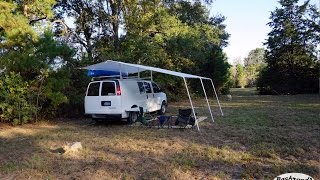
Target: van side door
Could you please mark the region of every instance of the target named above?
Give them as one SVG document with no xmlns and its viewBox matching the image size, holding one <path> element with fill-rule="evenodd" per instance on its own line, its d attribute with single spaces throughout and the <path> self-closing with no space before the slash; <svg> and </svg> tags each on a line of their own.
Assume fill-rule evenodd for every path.
<svg viewBox="0 0 320 180">
<path fill-rule="evenodd" d="M 161 96 L 161 90 L 157 84 L 153 82 L 151 82 L 153 90 L 154 96 L 154 102 L 156 106 L 156 110 L 160 110 L 161 108 L 161 106 L 163 99 Z"/>
<path fill-rule="evenodd" d="M 152 90 L 150 82 L 144 81 L 146 82 L 142 82 L 144 83 L 144 87 L 146 92 L 146 108 L 147 112 L 151 112 L 156 110 L 156 107 L 153 96 L 154 95 Z"/>
<path fill-rule="evenodd" d="M 147 97 L 147 96 L 144 83 L 145 82 L 139 81 L 137 82 L 140 93 L 140 94 L 138 98 L 138 103 L 140 107 L 143 107 L 144 111 L 146 110 L 147 102 L 146 103 Z"/>
</svg>

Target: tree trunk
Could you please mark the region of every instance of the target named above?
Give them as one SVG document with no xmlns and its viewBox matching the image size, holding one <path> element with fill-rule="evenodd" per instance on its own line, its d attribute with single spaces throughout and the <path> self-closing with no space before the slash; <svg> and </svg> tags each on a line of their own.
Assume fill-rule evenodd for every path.
<svg viewBox="0 0 320 180">
<path fill-rule="evenodd" d="M 110 4 L 112 19 L 112 25 L 113 35 L 114 48 L 117 53 L 120 49 L 119 38 L 119 28 L 120 20 L 121 4 L 121 0 L 109 0 Z"/>
</svg>

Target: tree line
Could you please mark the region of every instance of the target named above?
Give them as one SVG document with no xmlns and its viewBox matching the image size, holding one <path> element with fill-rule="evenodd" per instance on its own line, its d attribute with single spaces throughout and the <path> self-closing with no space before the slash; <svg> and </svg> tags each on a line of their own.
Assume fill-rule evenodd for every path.
<svg viewBox="0 0 320 180">
<path fill-rule="evenodd" d="M 266 49 L 259 48 L 252 50 L 244 60 L 244 64 L 240 63 L 236 63 L 231 69 L 231 80 L 229 84 L 232 87 L 249 87 L 256 86 L 260 94 L 288 94 L 311 93 L 319 93 L 320 71 L 320 9 L 313 5 L 308 1 L 301 3 L 297 0 L 279 0 L 280 7 L 271 12 L 270 21 L 268 24 L 271 28 L 265 43 Z"/>
<path fill-rule="evenodd" d="M 229 87 L 239 88 L 252 87 L 256 87 L 257 85 L 258 78 L 261 72 L 265 67 L 266 69 L 265 49 L 263 48 L 257 48 L 252 50 L 251 50 L 248 55 L 248 56 L 243 59 L 240 58 L 236 59 L 233 65 L 230 69 L 231 76 L 229 82 L 228 80 Z"/>
<path fill-rule="evenodd" d="M 213 2 L 208 1 L 142 0 L 43 0 L 23 1 L 9 0 L 0 2 L 0 74 L 0 120 L 20 124 L 43 118 L 71 115 L 78 116 L 83 114 L 83 100 L 86 87 L 90 79 L 85 73 L 77 68 L 111 59 L 159 67 L 172 70 L 185 72 L 213 78 L 218 89 L 222 88 L 228 79 L 229 66 L 226 56 L 223 52 L 223 48 L 227 46 L 229 34 L 226 32 L 224 23 L 225 17 L 221 15 L 210 16 L 207 6 Z M 164 77 L 159 74 L 155 74 L 157 80 L 169 94 L 182 94 L 182 82 L 173 77 Z M 200 87 L 193 86 L 194 91 Z"/>
<path fill-rule="evenodd" d="M 271 20 L 268 24 L 271 28 L 267 40 L 265 44 L 267 48 L 266 53 L 266 61 L 267 65 L 260 75 L 257 86 L 261 94 L 286 94 L 309 93 L 315 93 L 319 92 L 320 55 L 319 47 L 320 41 L 320 9 L 311 4 L 309 0 L 299 4 L 299 0 L 279 0 L 281 7 L 276 9 L 271 13 L 270 20 Z"/>
</svg>

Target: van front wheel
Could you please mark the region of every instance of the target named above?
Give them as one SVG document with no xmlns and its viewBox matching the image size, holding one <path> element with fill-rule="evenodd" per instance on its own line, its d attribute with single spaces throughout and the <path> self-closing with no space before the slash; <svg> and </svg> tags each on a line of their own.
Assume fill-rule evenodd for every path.
<svg viewBox="0 0 320 180">
<path fill-rule="evenodd" d="M 129 116 L 127 120 L 128 123 L 131 124 L 136 122 L 138 118 L 138 113 L 136 112 L 131 112 L 130 111 Z"/>
<path fill-rule="evenodd" d="M 162 115 L 166 113 L 166 110 L 167 106 L 165 102 L 162 102 L 161 107 L 161 108 L 158 112 L 159 115 Z"/>
</svg>

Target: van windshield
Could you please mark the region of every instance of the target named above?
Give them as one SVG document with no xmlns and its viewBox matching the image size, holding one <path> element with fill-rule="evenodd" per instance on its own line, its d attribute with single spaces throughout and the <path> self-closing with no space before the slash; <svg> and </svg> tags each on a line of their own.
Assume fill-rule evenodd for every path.
<svg viewBox="0 0 320 180">
<path fill-rule="evenodd" d="M 103 82 L 101 92 L 101 96 L 111 96 L 116 95 L 115 87 L 115 83 L 113 82 Z"/>
<path fill-rule="evenodd" d="M 91 83 L 88 90 L 87 95 L 88 96 L 99 96 L 99 94 L 100 82 L 94 82 L 96 83 Z"/>
</svg>

